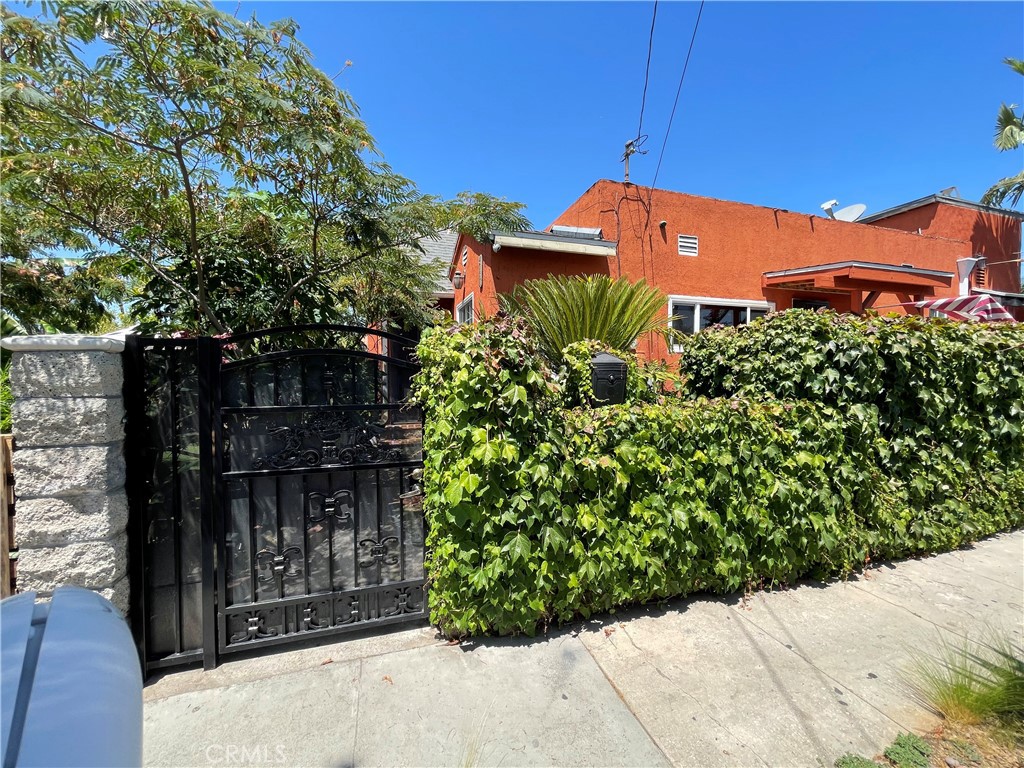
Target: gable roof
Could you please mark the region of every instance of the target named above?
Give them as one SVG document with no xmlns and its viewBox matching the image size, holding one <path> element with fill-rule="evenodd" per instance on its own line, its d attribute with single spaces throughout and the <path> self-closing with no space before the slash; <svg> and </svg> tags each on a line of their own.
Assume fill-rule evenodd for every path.
<svg viewBox="0 0 1024 768">
<path fill-rule="evenodd" d="M 859 218 L 857 223 L 869 223 L 901 213 L 937 203 L 972 209 L 979 212 L 999 215 L 1024 220 L 1024 213 L 1007 209 L 986 205 L 956 197 L 940 194 L 935 194 L 892 207 L 882 211 Z"/>
<path fill-rule="evenodd" d="M 459 238 L 459 232 L 452 230 L 443 230 L 435 236 L 421 239 L 419 243 L 423 252 L 416 252 L 422 264 L 427 265 L 436 265 L 438 276 L 435 289 L 435 296 L 442 297 L 454 297 L 454 288 L 448 276 L 449 267 Z"/>
</svg>

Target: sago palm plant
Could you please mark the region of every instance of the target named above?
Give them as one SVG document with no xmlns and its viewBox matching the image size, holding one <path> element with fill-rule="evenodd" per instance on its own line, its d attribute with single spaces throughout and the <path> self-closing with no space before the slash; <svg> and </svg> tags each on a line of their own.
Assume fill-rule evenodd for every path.
<svg viewBox="0 0 1024 768">
<path fill-rule="evenodd" d="M 654 331 L 668 336 L 670 332 L 667 318 L 662 312 L 666 300 L 661 292 L 642 281 L 631 283 L 623 277 L 613 281 L 609 276 L 550 276 L 546 279 L 526 281 L 501 299 L 503 310 L 511 314 L 523 316 L 532 327 L 544 353 L 552 359 L 558 359 L 563 349 L 571 343 L 586 340 L 600 341 L 614 349 L 628 350 L 641 334 Z"/>
</svg>

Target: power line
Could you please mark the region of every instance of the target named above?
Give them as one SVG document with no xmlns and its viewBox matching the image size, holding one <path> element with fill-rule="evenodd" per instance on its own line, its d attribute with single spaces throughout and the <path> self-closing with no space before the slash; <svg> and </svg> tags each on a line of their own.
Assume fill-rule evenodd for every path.
<svg viewBox="0 0 1024 768">
<path fill-rule="evenodd" d="M 650 68 L 653 46 L 653 39 L 658 6 L 658 0 L 655 0 L 650 30 L 647 58 L 645 71 L 645 75 L 637 135 L 638 140 L 642 133 L 642 128 L 649 78 Z"/>
<path fill-rule="evenodd" d="M 679 100 L 680 95 L 683 84 L 690 60 L 704 5 L 704 0 L 701 0 L 692 35 L 687 54 L 685 60 L 667 127 L 653 181 L 651 185 L 652 191 L 656 185 L 662 162 Z"/>
</svg>

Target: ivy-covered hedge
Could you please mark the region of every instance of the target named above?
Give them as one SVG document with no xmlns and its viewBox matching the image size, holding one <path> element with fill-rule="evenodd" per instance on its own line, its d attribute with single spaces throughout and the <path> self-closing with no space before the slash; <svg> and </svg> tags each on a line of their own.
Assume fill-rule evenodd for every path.
<svg viewBox="0 0 1024 768">
<path fill-rule="evenodd" d="M 943 428 L 904 409 L 899 416 L 900 437 L 892 437 L 895 408 L 882 413 L 877 404 L 828 398 L 832 385 L 808 383 L 784 392 L 786 401 L 764 396 L 769 388 L 728 391 L 729 362 L 725 348 L 716 352 L 707 333 L 684 356 L 691 383 L 719 397 L 697 397 L 676 382 L 664 391 L 669 375 L 660 367 L 630 363 L 626 405 L 597 407 L 590 404 L 588 363 L 593 344 L 572 345 L 561 368 L 551 368 L 538 352 L 524 327 L 506 319 L 426 333 L 418 352 L 423 367 L 415 386 L 425 410 L 425 478 L 431 618 L 450 636 L 534 631 L 551 623 L 623 605 L 700 591 L 727 592 L 751 586 L 790 582 L 803 575 L 843 574 L 874 558 L 941 550 L 1024 522 L 1024 474 L 1018 433 L 987 420 L 985 436 L 968 429 L 970 442 L 986 447 L 969 455 L 967 472 L 957 463 L 969 452 L 929 440 L 913 448 L 909 423 L 927 423 L 930 436 Z M 899 463 L 912 454 L 948 487 L 939 493 L 917 487 Z M 721 372 L 700 379 L 690 371 L 702 355 Z M 986 371 L 985 354 L 1016 354 L 1001 336 L 976 363 Z M 869 342 L 859 348 L 863 366 L 877 366 L 877 353 Z M 780 337 L 771 341 L 788 354 L 804 342 Z M 829 347 L 830 338 L 804 344 L 807 353 Z M 809 325 L 832 322 L 825 316 L 810 316 Z M 797 322 L 782 315 L 767 324 Z M 719 343 L 737 344 L 731 331 Z M 808 328 L 793 325 L 789 336 Z"/>
<path fill-rule="evenodd" d="M 699 334 L 688 340 L 679 363 L 690 396 L 806 399 L 856 415 L 877 415 L 882 439 L 876 455 L 881 468 L 891 479 L 897 505 L 904 508 L 913 548 L 924 551 L 955 546 L 960 540 L 943 529 L 965 525 L 968 539 L 975 537 L 973 518 L 981 507 L 987 514 L 1024 505 L 1020 473 L 1024 468 L 1024 325 L 967 323 L 914 317 L 857 317 L 826 311 L 797 310 L 774 315 L 744 327 Z"/>
</svg>

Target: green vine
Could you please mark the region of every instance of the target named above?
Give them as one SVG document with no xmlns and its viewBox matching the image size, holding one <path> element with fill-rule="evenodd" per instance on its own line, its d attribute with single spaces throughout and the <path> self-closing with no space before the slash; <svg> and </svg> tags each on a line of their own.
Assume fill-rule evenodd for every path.
<svg viewBox="0 0 1024 768">
<path fill-rule="evenodd" d="M 593 407 L 589 360 L 601 346 L 586 342 L 567 346 L 562 367 L 550 367 L 523 323 L 507 319 L 426 332 L 418 350 L 422 368 L 414 388 L 425 414 L 425 502 L 431 620 L 452 637 L 486 633 L 531 633 L 555 623 L 621 606 L 700 591 L 719 593 L 847 573 L 873 559 L 946 549 L 1024 523 L 1024 466 L 1020 434 L 1021 363 L 1008 342 L 1018 332 L 952 328 L 946 345 L 926 323 L 865 321 L 863 326 L 825 315 L 792 318 L 787 313 L 757 324 L 761 337 L 728 331 L 698 335 L 682 355 L 688 382 L 619 351 L 629 368 L 625 405 Z M 925 356 L 940 371 L 926 375 L 922 364 L 890 371 L 886 352 L 902 345 Z M 946 377 L 967 375 L 988 393 L 961 404 L 950 401 Z M 836 380 L 825 363 L 810 354 L 844 367 Z M 941 409 L 942 418 L 920 412 L 925 408 Z M 791 367 L 776 374 L 780 360 Z M 944 428 L 941 418 L 959 420 Z"/>
</svg>

